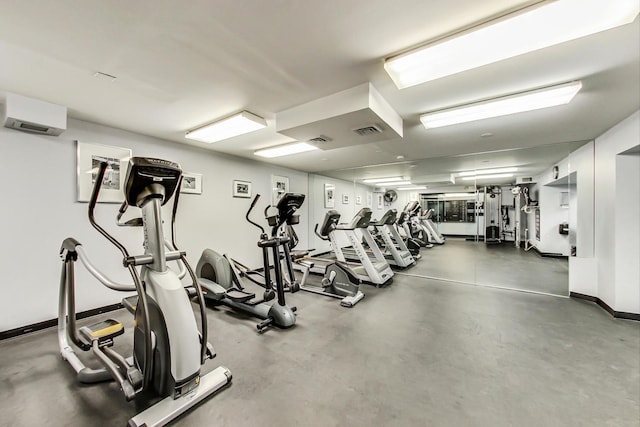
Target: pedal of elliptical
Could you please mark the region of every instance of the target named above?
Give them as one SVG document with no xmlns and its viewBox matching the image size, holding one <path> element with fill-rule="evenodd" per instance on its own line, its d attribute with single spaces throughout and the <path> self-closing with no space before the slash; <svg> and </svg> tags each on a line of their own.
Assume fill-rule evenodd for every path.
<svg viewBox="0 0 640 427">
<path fill-rule="evenodd" d="M 108 319 L 88 326 L 81 327 L 79 330 L 80 335 L 90 343 L 97 340 L 101 344 L 111 341 L 115 337 L 124 334 L 124 326 L 122 323 L 112 319 Z"/>
<path fill-rule="evenodd" d="M 230 300 L 239 303 L 247 303 L 255 297 L 255 293 L 249 293 L 235 289 L 228 289 L 225 294 Z"/>
</svg>

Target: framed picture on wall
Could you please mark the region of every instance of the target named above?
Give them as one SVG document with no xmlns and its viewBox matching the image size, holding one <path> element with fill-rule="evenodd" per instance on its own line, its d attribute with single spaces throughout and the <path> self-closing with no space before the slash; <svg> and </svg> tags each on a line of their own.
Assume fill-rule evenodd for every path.
<svg viewBox="0 0 640 427">
<path fill-rule="evenodd" d="M 195 173 L 183 172 L 182 182 L 181 189 L 181 193 L 202 194 L 202 174 Z"/>
<path fill-rule="evenodd" d="M 251 198 L 251 182 L 238 180 L 233 180 L 233 197 L 242 198 Z"/>
<path fill-rule="evenodd" d="M 362 203 L 362 196 L 360 195 L 356 195 L 355 200 L 356 205 L 361 205 Z"/>
<path fill-rule="evenodd" d="M 376 193 L 377 203 L 377 209 L 383 209 L 384 206 L 383 193 Z"/>
<path fill-rule="evenodd" d="M 345 204 L 349 204 L 350 200 L 350 198 L 349 194 L 343 194 L 342 197 L 342 203 Z"/>
<path fill-rule="evenodd" d="M 128 166 L 128 162 L 132 155 L 132 149 L 96 144 L 86 143 L 77 140 L 77 200 L 81 202 L 89 202 L 101 162 L 107 162 L 107 167 L 102 182 L 98 202 L 117 203 L 121 203 L 124 199 L 123 186 L 124 175 Z"/>
<path fill-rule="evenodd" d="M 327 208 L 334 208 L 335 206 L 335 185 L 331 184 L 324 184 L 324 207 Z"/>
<path fill-rule="evenodd" d="M 371 192 L 367 192 L 366 197 L 367 198 L 366 205 L 367 207 L 371 208 L 373 207 L 373 203 L 372 198 L 373 194 Z"/>
<path fill-rule="evenodd" d="M 276 205 L 282 196 L 289 191 L 289 178 L 282 176 L 272 175 L 272 205 Z"/>
</svg>

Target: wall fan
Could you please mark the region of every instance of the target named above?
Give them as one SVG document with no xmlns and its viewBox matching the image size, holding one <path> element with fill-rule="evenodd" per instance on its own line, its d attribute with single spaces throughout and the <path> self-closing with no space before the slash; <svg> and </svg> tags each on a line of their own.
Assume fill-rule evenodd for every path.
<svg viewBox="0 0 640 427">
<path fill-rule="evenodd" d="M 384 194 L 384 201 L 389 204 L 397 200 L 398 195 L 396 191 L 394 190 L 387 190 Z"/>
</svg>

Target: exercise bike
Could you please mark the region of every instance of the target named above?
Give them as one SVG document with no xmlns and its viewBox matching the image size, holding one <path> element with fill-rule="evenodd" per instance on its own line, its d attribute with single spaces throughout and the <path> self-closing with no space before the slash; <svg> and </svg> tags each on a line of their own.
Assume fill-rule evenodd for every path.
<svg viewBox="0 0 640 427">
<path fill-rule="evenodd" d="M 88 213 L 90 224 L 122 253 L 124 265 L 130 274 L 134 284 L 121 284 L 110 279 L 94 266 L 77 240 L 69 237 L 63 241 L 60 252 L 63 263 L 60 282 L 58 324 L 58 337 L 61 355 L 75 370 L 79 382 L 88 383 L 115 380 L 128 401 L 144 395 L 164 398 L 128 421 L 130 427 L 164 425 L 198 404 L 231 381 L 231 373 L 225 367 L 219 367 L 205 375 L 201 376 L 201 365 L 216 355 L 207 338 L 208 334 L 204 298 L 196 284 L 197 280 L 186 259 L 186 254 L 176 249 L 175 242 L 174 222 L 178 196 L 174 197 L 172 221 L 172 242 L 164 241 L 161 206 L 168 202 L 179 187 L 182 171 L 177 163 L 159 159 L 135 157 L 130 159 L 124 187 L 125 199 L 117 216 L 117 225 L 143 227 L 145 253 L 141 255 L 130 255 L 126 248 L 94 221 L 94 212 L 107 166 L 106 161 L 100 164 L 89 204 Z M 109 288 L 118 291 L 136 292 L 135 301 L 129 298 L 124 303 L 134 312 L 133 355 L 127 359 L 112 348 L 116 337 L 125 333 L 123 323 L 111 319 L 78 328 L 76 324 L 75 295 L 75 263 L 79 260 L 96 279 Z M 193 291 L 199 305 L 201 328 L 199 332 L 188 292 L 179 279 L 188 272 L 194 284 Z M 85 352 L 91 351 L 103 367 L 95 370 L 87 367 L 76 354 L 75 347 Z M 141 217 L 122 222 L 122 217 L 130 206 L 139 207 L 142 213 Z M 180 276 L 166 266 L 171 260 L 180 263 Z"/>
<path fill-rule="evenodd" d="M 296 322 L 296 307 L 286 306 L 283 276 L 280 260 L 280 249 L 290 241 L 287 237 L 269 237 L 262 226 L 252 221 L 249 216 L 261 196 L 257 194 L 245 216 L 248 222 L 260 229 L 261 233 L 257 245 L 262 249 L 264 278 L 264 290 L 261 298 L 257 298 L 255 293 L 247 292 L 242 282 L 243 275 L 238 269 L 233 261 L 226 255 L 221 255 L 210 249 L 204 249 L 196 268 L 196 274 L 198 282 L 204 293 L 205 298 L 215 304 L 224 304 L 234 309 L 246 312 L 263 320 L 256 326 L 259 332 L 263 332 L 268 326 L 273 325 L 282 328 L 291 328 Z M 275 274 L 275 292 L 271 277 L 270 250 Z M 277 297 L 277 301 L 271 304 L 267 303 Z"/>
</svg>

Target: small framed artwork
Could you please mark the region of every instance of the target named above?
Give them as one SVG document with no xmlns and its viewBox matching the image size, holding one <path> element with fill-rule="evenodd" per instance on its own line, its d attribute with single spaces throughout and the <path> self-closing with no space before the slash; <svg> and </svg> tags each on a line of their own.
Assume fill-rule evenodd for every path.
<svg viewBox="0 0 640 427">
<path fill-rule="evenodd" d="M 349 194 L 343 194 L 342 197 L 342 203 L 345 204 L 349 204 L 350 200 L 350 198 Z"/>
<path fill-rule="evenodd" d="M 362 196 L 360 195 L 356 195 L 355 200 L 356 205 L 361 205 L 362 203 Z"/>
<path fill-rule="evenodd" d="M 370 208 L 374 207 L 373 206 L 372 198 L 372 194 L 371 192 L 367 192 L 366 195 L 367 200 L 366 202 L 366 206 Z"/>
<path fill-rule="evenodd" d="M 272 205 L 275 206 L 283 195 L 289 191 L 289 178 L 282 176 L 272 175 Z"/>
<path fill-rule="evenodd" d="M 377 201 L 377 208 L 379 209 L 383 209 L 384 206 L 383 201 L 383 193 L 376 193 Z"/>
<path fill-rule="evenodd" d="M 335 206 L 335 185 L 331 184 L 324 184 L 324 207 L 327 208 L 334 208 Z"/>
<path fill-rule="evenodd" d="M 182 184 L 181 189 L 181 193 L 202 194 L 202 174 L 195 173 L 183 172 Z"/>
<path fill-rule="evenodd" d="M 233 197 L 242 198 L 251 198 L 251 182 L 238 180 L 233 180 Z"/>
<path fill-rule="evenodd" d="M 89 202 L 101 162 L 107 162 L 107 167 L 101 185 L 98 202 L 117 203 L 121 203 L 124 199 L 123 184 L 124 186 L 124 175 L 128 166 L 128 162 L 132 155 L 132 149 L 97 144 L 85 143 L 77 140 L 77 200 L 80 202 Z"/>
</svg>

